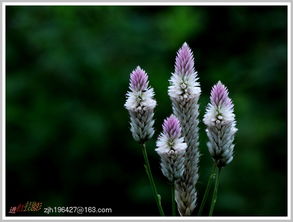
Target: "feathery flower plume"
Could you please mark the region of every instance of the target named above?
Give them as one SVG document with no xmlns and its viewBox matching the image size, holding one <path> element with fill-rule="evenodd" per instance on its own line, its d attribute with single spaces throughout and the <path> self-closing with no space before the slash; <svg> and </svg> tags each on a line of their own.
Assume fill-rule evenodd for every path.
<svg viewBox="0 0 293 222">
<path fill-rule="evenodd" d="M 210 102 L 207 106 L 203 121 L 207 127 L 206 131 L 210 142 L 207 143 L 208 149 L 212 157 L 219 168 L 223 167 L 230 163 L 233 159 L 233 155 L 234 145 L 233 143 L 235 134 L 237 131 L 234 111 L 233 108 L 233 104 L 231 100 L 228 96 L 228 91 L 226 87 L 219 81 L 212 89 L 210 98 Z"/>
<path fill-rule="evenodd" d="M 157 141 L 157 147 L 156 151 L 161 158 L 161 168 L 163 175 L 167 177 L 169 181 L 173 183 L 176 180 L 183 176 L 184 169 L 184 157 L 185 151 L 187 147 L 186 143 L 184 141 L 183 137 L 181 137 L 181 127 L 178 119 L 173 115 L 164 120 L 163 127 L 163 131 L 160 135 Z"/>
<path fill-rule="evenodd" d="M 171 99 L 172 103 L 173 112 L 180 122 L 182 129 L 182 134 L 187 145 L 185 157 L 185 170 L 181 179 L 176 182 L 175 189 L 175 197 L 178 207 L 178 209 L 181 215 L 191 215 L 196 206 L 197 193 L 195 188 L 198 178 L 198 164 L 200 155 L 198 149 L 198 122 L 199 108 L 198 101 L 201 91 L 198 80 L 197 73 L 194 68 L 194 59 L 193 54 L 187 43 L 184 43 L 177 53 L 175 64 L 175 72 L 171 75 L 169 90 L 168 88 L 168 93 Z"/>
<path fill-rule="evenodd" d="M 153 136 L 154 132 L 153 123 L 154 125 L 153 115 L 154 117 L 154 109 L 156 105 L 156 101 L 153 99 L 154 93 L 153 88 L 149 87 L 148 76 L 146 72 L 138 66 L 130 75 L 130 80 L 129 89 L 131 90 L 126 93 L 127 100 L 124 106 L 129 111 L 130 117 L 131 131 L 134 139 L 139 142 L 142 143 L 149 139 Z"/>
</svg>

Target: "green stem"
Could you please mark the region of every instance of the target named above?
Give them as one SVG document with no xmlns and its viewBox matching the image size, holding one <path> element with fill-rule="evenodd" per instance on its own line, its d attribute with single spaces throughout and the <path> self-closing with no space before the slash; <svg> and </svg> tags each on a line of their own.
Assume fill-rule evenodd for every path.
<svg viewBox="0 0 293 222">
<path fill-rule="evenodd" d="M 175 190 L 174 182 L 173 182 L 171 187 L 171 191 L 172 195 L 171 193 L 172 203 L 172 216 L 176 216 L 176 211 L 175 196 L 175 192 L 174 194 Z"/>
<path fill-rule="evenodd" d="M 210 209 L 209 214 L 209 216 L 212 216 L 214 209 L 217 199 L 217 195 L 219 183 L 219 177 L 221 169 L 222 168 L 218 168 L 217 166 L 216 173 L 216 178 L 214 190 L 212 200 Z"/>
<path fill-rule="evenodd" d="M 142 150 L 145 163 L 145 165 L 144 166 L 150 182 L 153 192 L 157 205 L 158 208 L 161 216 L 164 216 L 164 212 L 162 207 L 161 204 L 161 197 L 158 193 L 155 185 L 151 170 L 147 154 L 145 142 L 142 146 Z"/>
<path fill-rule="evenodd" d="M 216 164 L 214 164 L 212 170 L 211 174 L 209 178 L 208 183 L 206 187 L 202 202 L 201 203 L 198 214 L 198 216 L 201 216 L 208 197 L 208 193 L 209 194 L 212 182 L 212 180 L 214 180 L 216 176 L 215 172 L 217 167 Z"/>
</svg>

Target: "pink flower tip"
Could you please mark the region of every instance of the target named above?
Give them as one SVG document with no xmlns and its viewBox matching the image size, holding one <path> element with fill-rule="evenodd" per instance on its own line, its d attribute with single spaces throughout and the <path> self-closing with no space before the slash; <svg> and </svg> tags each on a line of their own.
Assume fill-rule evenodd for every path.
<svg viewBox="0 0 293 222">
<path fill-rule="evenodd" d="M 181 128 L 179 120 L 177 119 L 175 115 L 172 114 L 172 115 L 164 120 L 163 126 L 163 130 L 164 134 L 166 134 L 171 138 L 176 138 L 180 137 L 181 132 Z"/>
<path fill-rule="evenodd" d="M 211 96 L 210 98 L 213 105 L 218 106 L 230 106 L 232 105 L 232 101 L 231 100 L 228 96 L 228 90 L 225 85 L 222 84 L 221 81 L 218 81 L 218 83 L 214 85 L 211 92 Z"/>
<path fill-rule="evenodd" d="M 148 86 L 148 76 L 146 72 L 138 66 L 137 67 L 135 70 L 134 69 L 130 76 L 130 89 L 137 91 L 139 91 L 146 90 Z"/>
<path fill-rule="evenodd" d="M 194 59 L 192 50 L 190 48 L 186 42 L 184 42 L 184 43 L 180 49 L 178 50 L 175 62 L 175 72 L 176 74 L 185 76 L 186 75 L 192 75 L 190 74 L 194 73 Z"/>
</svg>

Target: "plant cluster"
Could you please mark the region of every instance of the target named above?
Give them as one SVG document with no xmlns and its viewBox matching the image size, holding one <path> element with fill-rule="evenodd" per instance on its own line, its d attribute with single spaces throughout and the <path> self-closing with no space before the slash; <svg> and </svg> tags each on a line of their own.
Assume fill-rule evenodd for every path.
<svg viewBox="0 0 293 222">
<path fill-rule="evenodd" d="M 158 137 L 155 149 L 161 160 L 161 169 L 164 176 L 169 180 L 172 190 L 172 215 L 176 215 L 176 204 L 178 212 L 182 216 L 191 216 L 197 205 L 197 193 L 196 186 L 199 176 L 199 162 L 200 158 L 199 145 L 199 99 L 201 92 L 198 75 L 194 67 L 194 58 L 193 53 L 187 43 L 184 43 L 177 53 L 175 64 L 175 69 L 171 76 L 168 91 L 172 106 L 173 113 L 165 119 L 162 126 L 163 130 Z M 213 212 L 217 198 L 220 170 L 233 160 L 234 145 L 233 143 L 235 134 L 237 131 L 233 103 L 229 97 L 227 88 L 220 81 L 212 87 L 210 98 L 210 102 L 207 106 L 203 121 L 206 126 L 206 131 L 209 141 L 207 145 L 210 154 L 214 162 L 214 166 L 206 188 L 204 196 L 198 211 L 198 215 L 202 215 L 203 209 L 207 200 L 213 181 L 214 183 L 214 189 L 209 214 L 211 216 Z M 152 174 L 147 154 L 146 143 L 154 134 L 154 110 L 157 104 L 154 98 L 154 90 L 149 86 L 148 75 L 143 69 L 138 66 L 130 75 L 130 81 L 129 90 L 126 95 L 127 99 L 125 106 L 129 113 L 132 137 L 142 145 L 142 150 L 145 162 L 145 169 L 150 182 L 160 215 L 165 215 L 161 202 L 161 197 L 157 191 Z"/>
</svg>

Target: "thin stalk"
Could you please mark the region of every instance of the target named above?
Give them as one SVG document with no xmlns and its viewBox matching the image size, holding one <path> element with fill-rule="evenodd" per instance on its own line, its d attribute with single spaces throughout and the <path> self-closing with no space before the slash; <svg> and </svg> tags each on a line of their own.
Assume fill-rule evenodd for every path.
<svg viewBox="0 0 293 222">
<path fill-rule="evenodd" d="M 198 216 L 201 216 L 208 197 L 208 193 L 209 194 L 212 182 L 216 177 L 216 173 L 215 172 L 217 167 L 216 164 L 214 164 L 212 170 L 211 174 L 209 178 L 208 183 L 206 187 L 202 202 L 201 203 L 198 214 Z"/>
<path fill-rule="evenodd" d="M 171 191 L 172 195 L 171 193 L 172 203 L 172 216 L 176 216 L 176 211 L 175 196 L 175 192 L 174 194 L 175 190 L 174 182 L 173 182 L 171 187 Z"/>
<path fill-rule="evenodd" d="M 212 216 L 213 212 L 217 199 L 217 195 L 219 183 L 219 179 L 221 168 L 218 168 L 217 166 L 216 173 L 216 178 L 214 190 L 212 200 L 210 209 L 209 214 L 209 216 Z"/>
<path fill-rule="evenodd" d="M 145 165 L 144 166 L 149 179 L 149 181 L 151 185 L 156 202 L 159 212 L 161 216 L 164 216 L 164 212 L 161 203 L 161 197 L 158 193 L 155 185 L 151 170 L 147 154 L 145 142 L 142 146 L 142 150 L 145 163 Z"/>
</svg>

